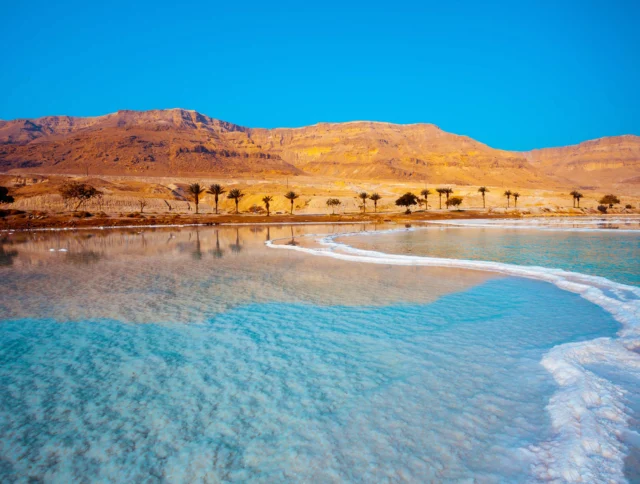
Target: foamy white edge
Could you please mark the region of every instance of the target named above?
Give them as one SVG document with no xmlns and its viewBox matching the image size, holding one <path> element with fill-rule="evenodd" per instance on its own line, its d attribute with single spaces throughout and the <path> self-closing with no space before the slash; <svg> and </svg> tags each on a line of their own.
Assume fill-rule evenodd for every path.
<svg viewBox="0 0 640 484">
<path fill-rule="evenodd" d="M 582 232 L 631 233 L 640 234 L 640 229 L 616 228 L 586 227 L 578 227 L 582 225 L 600 225 L 604 224 L 623 225 L 628 225 L 630 221 L 635 224 L 640 223 L 640 218 L 634 217 L 610 219 L 604 219 L 599 217 L 584 219 L 572 219 L 568 217 L 560 218 L 531 218 L 523 220 L 505 219 L 477 219 L 455 220 L 440 220 L 426 221 L 430 225 L 434 225 L 445 226 L 449 228 L 488 228 L 511 229 L 522 229 L 567 232 Z"/>
<path fill-rule="evenodd" d="M 640 355 L 632 350 L 640 348 L 640 288 L 614 282 L 605 278 L 557 269 L 533 266 L 523 266 L 496 262 L 399 255 L 359 249 L 334 241 L 339 237 L 374 235 L 413 229 L 393 229 L 384 231 L 325 235 L 306 235 L 316 238 L 322 248 L 314 248 L 276 244 L 277 240 L 265 242 L 269 248 L 292 250 L 318 256 L 324 256 L 346 261 L 390 265 L 444 267 L 485 271 L 549 282 L 561 289 L 577 294 L 607 311 L 622 325 L 617 338 L 599 338 L 591 341 L 565 344 L 554 347 L 544 355 L 541 363 L 553 376 L 559 387 L 547 406 L 555 435 L 553 440 L 520 450 L 530 460 L 534 477 L 540 480 L 563 482 L 624 482 L 624 460 L 628 450 L 626 442 L 632 432 L 628 429 L 629 412 L 624 403 L 625 389 L 587 369 L 589 365 L 603 364 L 632 373 L 633 379 L 640 379 Z"/>
</svg>

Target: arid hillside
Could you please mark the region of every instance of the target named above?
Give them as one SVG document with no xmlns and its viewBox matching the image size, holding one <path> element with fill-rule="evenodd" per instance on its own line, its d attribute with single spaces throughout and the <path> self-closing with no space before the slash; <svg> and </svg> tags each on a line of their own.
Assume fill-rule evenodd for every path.
<svg viewBox="0 0 640 484">
<path fill-rule="evenodd" d="M 467 137 L 448 133 L 431 124 L 400 125 L 374 122 L 324 123 L 306 127 L 269 129 L 247 128 L 211 118 L 194 111 L 172 109 L 140 112 L 127 111 L 91 118 L 53 116 L 29 120 L 0 121 L 0 171 L 72 174 L 189 177 L 195 176 L 276 178 L 306 176 L 343 180 L 370 180 L 463 185 L 506 185 L 527 188 L 550 188 L 583 187 L 597 189 L 616 188 L 623 192 L 633 191 L 640 186 L 640 136 L 627 136 L 595 140 L 571 147 L 547 149 L 521 153 L 495 149 Z"/>
<path fill-rule="evenodd" d="M 535 150 L 527 153 L 528 159 L 547 174 L 569 180 L 578 186 L 594 188 L 607 187 L 620 191 L 640 193 L 640 137 L 629 135 L 597 139 L 585 142 L 572 146 Z"/>
</svg>

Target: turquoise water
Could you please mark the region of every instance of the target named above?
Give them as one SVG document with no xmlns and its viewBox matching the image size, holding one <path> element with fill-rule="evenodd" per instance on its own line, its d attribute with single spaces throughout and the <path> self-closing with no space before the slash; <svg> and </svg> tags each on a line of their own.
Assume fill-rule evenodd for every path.
<svg viewBox="0 0 640 484">
<path fill-rule="evenodd" d="M 0 253 L 0 481 L 205 482 L 350 482 L 476 480 L 483 482 L 530 482 L 534 480 L 633 480 L 636 471 L 626 458 L 634 453 L 633 425 L 625 424 L 639 401 L 634 389 L 640 386 L 633 356 L 621 366 L 616 336 L 622 315 L 547 282 L 477 270 L 355 262 L 300 252 L 308 233 L 351 231 L 356 227 L 294 227 L 149 230 L 5 235 Z M 265 240 L 284 238 L 286 250 L 264 247 Z M 391 233 L 367 237 L 387 241 Z"/>
<path fill-rule="evenodd" d="M 613 233 L 578 231 L 544 231 L 534 229 L 468 228 L 436 226 L 424 229 L 379 235 L 375 237 L 349 237 L 348 243 L 355 247 L 389 253 L 447 258 L 493 261 L 522 265 L 530 265 L 564 269 L 581 273 L 605 277 L 613 281 L 640 286 L 640 231 L 633 233 Z"/>
</svg>

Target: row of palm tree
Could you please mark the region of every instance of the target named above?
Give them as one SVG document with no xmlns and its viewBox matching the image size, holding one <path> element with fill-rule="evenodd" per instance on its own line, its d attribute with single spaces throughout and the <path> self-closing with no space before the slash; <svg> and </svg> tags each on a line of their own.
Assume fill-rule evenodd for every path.
<svg viewBox="0 0 640 484">
<path fill-rule="evenodd" d="M 366 213 L 366 200 L 369 199 L 373 201 L 374 203 L 374 212 L 377 212 L 377 202 L 383 198 L 377 193 L 374 193 L 370 195 L 366 192 L 362 192 L 358 194 L 358 198 L 362 199 L 362 203 L 363 213 Z"/>
<path fill-rule="evenodd" d="M 198 183 L 195 183 L 188 186 L 187 191 L 193 198 L 195 206 L 195 213 L 199 214 L 199 207 L 200 197 L 206 193 L 214 196 L 215 208 L 215 213 L 218 214 L 218 209 L 219 197 L 225 193 L 227 193 L 227 198 L 235 201 L 235 214 L 239 213 L 239 202 L 245 195 L 240 189 L 234 188 L 227 192 L 225 188 L 218 184 L 212 184 L 208 189 Z M 294 202 L 300 195 L 293 191 L 289 191 L 283 196 L 290 201 L 291 205 L 290 213 L 293 214 Z M 270 214 L 270 205 L 273 200 L 272 196 L 267 195 L 262 198 L 268 217 Z"/>
<path fill-rule="evenodd" d="M 193 198 L 197 215 L 199 212 L 199 207 L 200 197 L 206 193 L 214 196 L 215 208 L 215 213 L 218 214 L 218 209 L 219 197 L 226 193 L 228 199 L 234 200 L 235 204 L 235 214 L 239 213 L 238 205 L 240 200 L 246 195 L 239 189 L 231 189 L 227 194 L 225 188 L 218 184 L 213 184 L 206 188 L 198 183 L 190 184 L 187 191 Z M 366 213 L 366 201 L 371 200 L 374 204 L 374 212 L 377 212 L 377 202 L 383 198 L 377 193 L 370 194 L 363 191 L 358 194 L 358 198 L 362 199 L 362 207 L 363 213 Z M 442 195 L 446 197 L 445 204 L 449 207 L 450 197 L 454 191 L 452 188 L 448 187 L 434 189 L 439 197 L 439 208 L 442 209 Z M 419 193 L 425 198 L 421 199 L 415 197 L 416 203 L 424 204 L 428 210 L 428 196 L 434 192 L 426 188 Z M 503 194 L 507 199 L 507 208 L 509 208 L 511 197 L 513 197 L 516 208 L 520 194 L 507 189 Z M 289 191 L 284 196 L 291 203 L 290 213 L 293 214 L 295 200 L 301 196 L 293 191 Z M 274 197 L 267 195 L 262 198 L 268 217 L 270 214 L 270 207 Z M 486 208 L 486 193 L 491 192 L 487 187 L 483 186 L 478 188 L 478 192 L 481 193 L 483 201 L 483 208 Z M 327 206 L 334 208 L 335 214 L 335 207 L 341 204 L 340 200 L 335 198 L 331 198 L 326 201 Z M 574 199 L 574 204 L 582 198 L 582 194 L 576 191 L 570 192 Z"/>
<path fill-rule="evenodd" d="M 583 198 L 583 194 L 576 190 L 574 190 L 569 194 L 572 196 L 573 200 L 573 208 L 576 208 L 576 201 L 578 209 L 580 206 L 580 199 Z"/>
<path fill-rule="evenodd" d="M 520 196 L 521 195 L 517 192 L 513 192 L 510 190 L 505 190 L 504 195 L 507 199 L 507 208 L 509 208 L 510 204 L 510 198 L 513 197 L 515 206 L 517 209 L 517 201 Z"/>
</svg>

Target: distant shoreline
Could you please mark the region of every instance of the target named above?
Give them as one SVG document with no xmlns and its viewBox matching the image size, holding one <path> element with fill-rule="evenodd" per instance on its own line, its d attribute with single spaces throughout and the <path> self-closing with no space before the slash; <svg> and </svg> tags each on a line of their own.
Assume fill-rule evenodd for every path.
<svg viewBox="0 0 640 484">
<path fill-rule="evenodd" d="M 51 215 L 39 212 L 8 211 L 15 213 L 5 214 L 0 220 L 0 232 L 17 231 L 73 230 L 80 229 L 136 228 L 143 227 L 155 228 L 185 226 L 234 226 L 316 224 L 328 225 L 332 224 L 367 223 L 377 224 L 394 223 L 416 223 L 437 220 L 489 219 L 522 218 L 531 215 L 521 212 L 493 213 L 477 210 L 463 210 L 461 211 L 436 211 L 430 212 L 420 211 L 409 214 L 401 213 L 378 213 L 322 215 L 280 215 L 228 214 L 219 215 L 209 214 L 189 215 L 179 214 L 137 214 L 133 216 L 106 216 L 102 215 L 81 216 L 82 212 L 78 214 L 68 213 Z M 534 214 L 547 217 L 562 216 L 581 217 L 590 214 L 582 214 L 558 212 L 549 214 Z"/>
</svg>

